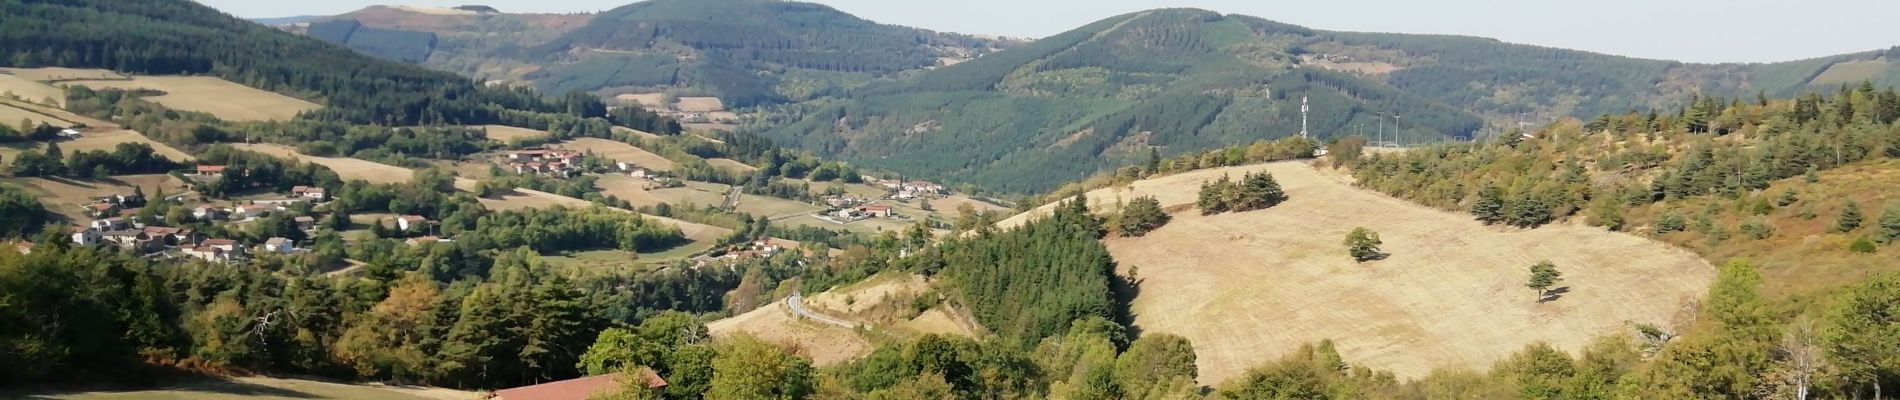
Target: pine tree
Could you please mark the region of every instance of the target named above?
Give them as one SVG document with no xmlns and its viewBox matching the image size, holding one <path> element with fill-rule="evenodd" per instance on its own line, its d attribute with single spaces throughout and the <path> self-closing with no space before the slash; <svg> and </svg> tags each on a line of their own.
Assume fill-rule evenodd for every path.
<svg viewBox="0 0 1900 400">
<path fill-rule="evenodd" d="M 1851 232 L 1859 228 L 1863 221 L 1863 216 L 1856 202 L 1849 200 L 1844 207 L 1835 224 L 1834 230 L 1841 233 Z"/>
<path fill-rule="evenodd" d="M 1882 244 L 1886 244 L 1893 243 L 1896 239 L 1900 239 L 1900 202 L 1893 202 L 1888 204 L 1879 220 L 1875 234 L 1874 240 Z"/>
<path fill-rule="evenodd" d="M 1145 175 L 1153 175 L 1160 172 L 1161 160 L 1158 150 L 1158 148 L 1151 147 L 1149 156 L 1144 171 Z"/>
<path fill-rule="evenodd" d="M 1473 204 L 1471 213 L 1480 221 L 1490 225 L 1504 220 L 1504 200 L 1501 188 L 1492 183 L 1486 183 L 1478 193 L 1478 198 Z"/>
<path fill-rule="evenodd" d="M 1212 215 L 1230 211 L 1229 193 L 1233 191 L 1233 183 L 1224 175 L 1220 180 L 1203 184 L 1198 196 L 1197 205 L 1201 210 L 1202 215 Z"/>
<path fill-rule="evenodd" d="M 1151 196 L 1143 196 L 1135 199 L 1123 208 L 1117 220 L 1118 228 L 1124 237 L 1142 236 L 1149 232 L 1166 224 L 1171 219 L 1161 208 L 1157 199 Z"/>
<path fill-rule="evenodd" d="M 1561 273 L 1552 262 L 1545 260 L 1535 264 L 1530 267 L 1530 276 L 1527 283 L 1527 287 L 1536 291 L 1540 302 L 1547 294 L 1549 289 L 1561 280 Z"/>
</svg>

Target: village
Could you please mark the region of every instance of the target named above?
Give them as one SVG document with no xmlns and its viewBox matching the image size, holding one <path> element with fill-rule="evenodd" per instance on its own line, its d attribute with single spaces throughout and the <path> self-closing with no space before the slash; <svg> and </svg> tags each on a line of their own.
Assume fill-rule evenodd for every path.
<svg viewBox="0 0 1900 400">
<path fill-rule="evenodd" d="M 89 203 L 66 205 L 80 208 L 89 221 L 69 227 L 69 241 L 77 246 L 112 246 L 150 258 L 165 259 L 194 259 L 217 263 L 242 263 L 259 257 L 297 255 L 308 251 L 300 240 L 283 235 L 247 240 L 210 234 L 205 231 L 234 231 L 267 221 L 285 221 L 304 237 L 315 237 L 319 230 L 332 228 L 319 223 L 331 198 L 325 187 L 295 186 L 285 192 L 258 193 L 224 201 L 212 201 L 189 192 L 149 198 L 135 185 L 130 193 L 117 193 L 91 198 Z M 433 221 L 418 215 L 403 215 L 376 222 L 411 236 L 406 242 L 411 245 L 443 240 L 430 234 Z M 193 186 L 217 181 L 231 174 L 246 171 L 232 171 L 222 165 L 198 165 L 174 175 Z M 35 246 L 30 242 L 21 242 L 15 246 L 25 254 Z M 164 213 L 146 212 L 148 207 L 182 211 Z M 223 229 L 192 229 L 189 225 Z"/>
</svg>

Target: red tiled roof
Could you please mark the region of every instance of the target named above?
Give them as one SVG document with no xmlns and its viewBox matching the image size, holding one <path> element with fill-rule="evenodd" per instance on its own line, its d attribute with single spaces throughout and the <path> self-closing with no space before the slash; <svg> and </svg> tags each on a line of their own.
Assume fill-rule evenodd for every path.
<svg viewBox="0 0 1900 400">
<path fill-rule="evenodd" d="M 226 170 L 226 166 L 218 165 L 201 165 L 197 167 L 197 171 L 201 173 L 210 172 L 222 172 Z"/>
<path fill-rule="evenodd" d="M 494 398 L 501 400 L 585 400 L 601 395 L 608 395 L 619 392 L 621 386 L 620 377 L 624 375 L 620 373 L 607 374 L 495 391 Z M 639 373 L 649 388 L 663 388 L 668 384 L 650 369 L 642 368 Z"/>
</svg>

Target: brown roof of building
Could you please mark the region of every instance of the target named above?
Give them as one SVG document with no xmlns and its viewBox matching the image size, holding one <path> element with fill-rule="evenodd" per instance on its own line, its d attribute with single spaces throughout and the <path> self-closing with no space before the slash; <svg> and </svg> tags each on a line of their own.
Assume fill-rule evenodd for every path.
<svg viewBox="0 0 1900 400">
<path fill-rule="evenodd" d="M 585 400 L 597 396 L 617 393 L 621 387 L 620 377 L 624 375 L 620 373 L 612 373 L 602 375 L 552 382 L 529 386 L 499 390 L 493 393 L 495 399 L 506 400 Z M 639 373 L 648 388 L 663 388 L 668 384 L 650 369 L 642 368 Z"/>
<path fill-rule="evenodd" d="M 218 165 L 201 165 L 197 166 L 196 170 L 201 173 L 212 172 L 223 172 L 226 170 L 226 166 Z"/>
<path fill-rule="evenodd" d="M 207 239 L 200 243 L 201 245 L 206 246 L 233 246 L 237 244 L 235 240 L 227 239 Z"/>
</svg>

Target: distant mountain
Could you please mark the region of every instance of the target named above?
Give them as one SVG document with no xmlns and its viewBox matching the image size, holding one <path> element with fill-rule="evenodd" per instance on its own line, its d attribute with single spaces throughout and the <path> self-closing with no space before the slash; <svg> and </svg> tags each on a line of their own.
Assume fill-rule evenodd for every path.
<svg viewBox="0 0 1900 400">
<path fill-rule="evenodd" d="M 1190 9 L 1167 9 L 1117 16 L 1038 41 L 900 81 L 876 83 L 826 101 L 812 102 L 785 117 L 795 122 L 769 128 L 770 137 L 824 154 L 881 168 L 1017 192 L 1035 192 L 1147 156 L 1151 148 L 1172 155 L 1299 133 L 1302 97 L 1310 104 L 1309 131 L 1321 138 L 1359 133 L 1412 143 L 1492 134 L 1520 120 L 1545 121 L 1554 116 L 1587 116 L 1682 101 L 1694 93 L 1725 96 L 1786 95 L 1866 80 L 1883 85 L 1900 84 L 1900 49 L 1775 64 L 1697 65 L 1515 44 L 1474 37 L 1321 31 L 1245 16 Z"/>
<path fill-rule="evenodd" d="M 513 14 L 461 10 L 379 6 L 314 21 L 307 27 L 287 27 L 292 31 L 344 45 L 380 57 L 411 62 L 489 80 L 525 83 L 547 92 L 592 91 L 607 95 L 666 91 L 721 97 L 730 107 L 782 103 L 838 94 L 837 89 L 900 73 L 963 60 L 1001 48 L 1010 41 L 879 24 L 818 4 L 769 0 L 655 0 L 632 4 L 595 15 Z"/>
<path fill-rule="evenodd" d="M 304 15 L 302 16 L 279 17 L 269 18 L 253 18 L 249 20 L 262 25 L 271 26 L 275 26 L 296 24 L 305 22 L 309 22 L 324 17 L 315 15 Z"/>
</svg>

